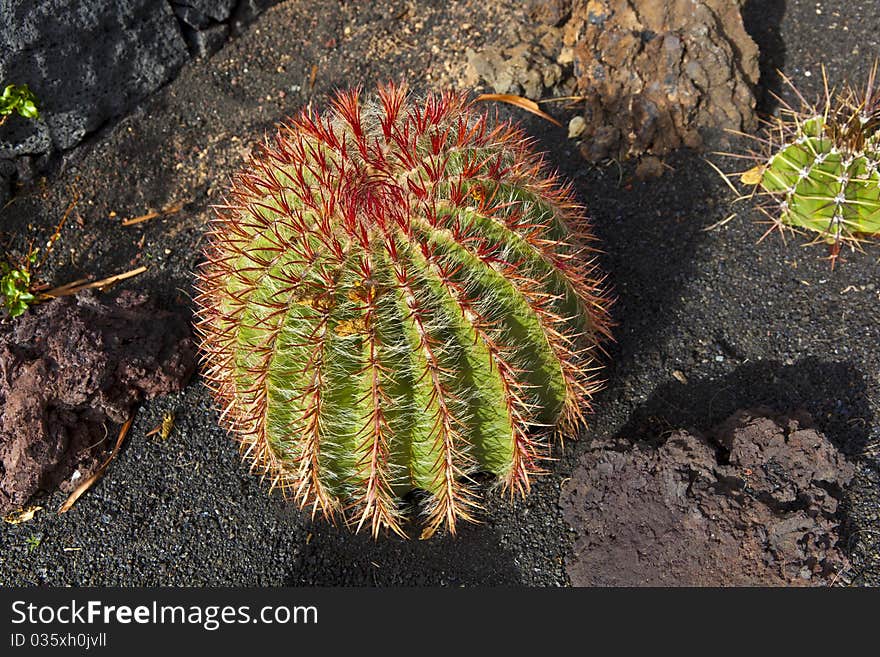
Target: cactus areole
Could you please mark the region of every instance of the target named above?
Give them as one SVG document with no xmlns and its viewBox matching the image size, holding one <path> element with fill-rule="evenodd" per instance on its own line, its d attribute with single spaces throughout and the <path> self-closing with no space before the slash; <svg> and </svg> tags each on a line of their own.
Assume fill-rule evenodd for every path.
<svg viewBox="0 0 880 657">
<path fill-rule="evenodd" d="M 471 519 L 478 504 L 472 476 L 480 471 L 493 474 L 512 492 L 526 493 L 546 454 L 553 431 L 577 426 L 597 385 L 594 347 L 607 332 L 606 299 L 594 268 L 589 227 L 567 189 L 542 172 L 542 163 L 520 131 L 508 123 L 493 125 L 466 97 L 450 93 L 414 100 L 401 87 L 385 86 L 372 101 L 362 103 L 357 92 L 338 93 L 326 114 L 304 111 L 277 134 L 237 177 L 213 224 L 198 282 L 199 323 L 206 377 L 228 425 L 254 468 L 305 508 L 378 533 L 387 529 L 403 535 L 407 512 L 400 499 L 411 490 L 422 490 L 423 538 Z"/>
</svg>

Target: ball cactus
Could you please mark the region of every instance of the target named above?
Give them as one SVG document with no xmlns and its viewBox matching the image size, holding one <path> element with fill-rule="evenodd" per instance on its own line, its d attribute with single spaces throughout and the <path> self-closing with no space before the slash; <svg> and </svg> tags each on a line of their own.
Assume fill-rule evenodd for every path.
<svg viewBox="0 0 880 657">
<path fill-rule="evenodd" d="M 475 516 L 474 472 L 494 473 L 508 490 L 525 493 L 547 450 L 551 428 L 577 425 L 597 384 L 594 348 L 607 331 L 606 299 L 595 271 L 589 227 L 567 188 L 542 173 L 542 163 L 520 131 L 507 122 L 494 126 L 462 95 L 447 93 L 414 100 L 401 87 L 385 86 L 373 100 L 362 103 L 357 92 L 338 93 L 326 114 L 305 110 L 278 133 L 236 178 L 214 221 L 198 281 L 199 326 L 207 380 L 252 467 L 314 514 L 341 515 L 358 529 L 369 525 L 374 536 L 385 528 L 405 536 L 402 496 L 414 489 L 425 490 L 423 538 Z"/>
<path fill-rule="evenodd" d="M 742 179 L 745 184 L 759 185 L 771 202 L 765 209 L 776 225 L 811 231 L 818 234 L 817 239 L 831 244 L 832 262 L 837 256 L 842 242 L 856 243 L 862 236 L 880 234 L 880 90 L 875 86 L 877 67 L 875 63 L 864 93 L 849 87 L 837 95 L 826 87 L 824 107 L 811 107 L 798 92 L 803 105 L 800 110 L 785 106 L 761 152 L 755 154 L 760 164 L 743 174 Z"/>
</svg>

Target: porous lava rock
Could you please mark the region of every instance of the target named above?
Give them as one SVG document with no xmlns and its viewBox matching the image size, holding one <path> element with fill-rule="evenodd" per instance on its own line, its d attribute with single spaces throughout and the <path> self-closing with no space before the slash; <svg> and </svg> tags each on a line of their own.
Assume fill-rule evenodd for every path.
<svg viewBox="0 0 880 657">
<path fill-rule="evenodd" d="M 157 308 L 143 295 L 126 291 L 108 298 L 88 291 L 35 306 L 21 317 L 0 325 L 0 514 L 20 506 L 38 491 L 55 489 L 78 469 L 81 475 L 87 474 L 106 454 L 113 441 L 113 425 L 126 421 L 139 401 L 182 389 L 195 370 L 196 354 L 187 318 Z"/>
<path fill-rule="evenodd" d="M 28 182 L 36 173 L 45 170 L 52 157 L 79 144 L 83 138 L 114 119 L 127 114 L 152 93 L 171 80 L 191 57 L 204 57 L 218 50 L 230 35 L 236 35 L 261 12 L 279 0 L 40 0 L 0 0 L 0 91 L 7 84 L 27 84 L 39 99 L 40 119 L 34 120 L 13 116 L 0 128 L 0 207 L 11 197 L 14 182 Z"/>
<path fill-rule="evenodd" d="M 559 26 L 570 16 L 571 10 L 571 0 L 526 0 L 526 12 L 529 19 L 542 24 L 554 26 Z"/>
<path fill-rule="evenodd" d="M 573 0 L 570 20 L 565 25 L 564 44 L 572 49 L 577 93 L 584 96 L 586 129 L 581 135 L 583 156 L 592 161 L 640 156 L 644 153 L 661 156 L 682 145 L 696 147 L 718 136 L 723 128 L 750 131 L 756 126 L 754 88 L 759 78 L 758 49 L 745 30 L 741 14 L 741 0 Z"/>
<path fill-rule="evenodd" d="M 578 535 L 566 568 L 574 585 L 667 586 L 828 585 L 849 565 L 838 544 L 838 505 L 845 488 L 854 475 L 854 468 L 824 435 L 810 427 L 805 413 L 793 418 L 771 416 L 765 409 L 738 412 L 706 435 L 678 429 L 657 447 L 642 442 L 623 452 L 619 446 L 603 445 L 587 452 L 560 495 L 564 515 Z"/>
<path fill-rule="evenodd" d="M 0 157 L 48 152 L 52 148 L 61 150 L 70 148 L 109 118 L 129 111 L 148 94 L 169 80 L 188 59 L 188 53 L 171 8 L 167 3 L 149 0 L 46 0 L 36 3 L 17 0 L 2 0 L 0 16 L 0 80 L 29 85 L 39 99 L 42 118 L 38 121 L 10 121 L 0 138 Z"/>
<path fill-rule="evenodd" d="M 195 29 L 204 29 L 212 24 L 226 21 L 230 16 L 239 0 L 168 0 L 174 12 L 183 23 Z"/>
<path fill-rule="evenodd" d="M 505 37 L 476 51 L 470 47 L 465 50 L 466 64 L 463 76 L 459 81 L 460 86 L 474 87 L 483 82 L 494 93 L 521 95 L 536 100 L 546 96 L 559 96 L 570 95 L 575 89 L 569 50 L 563 53 L 562 28 L 546 22 L 537 21 L 522 25 L 513 26 Z"/>
<path fill-rule="evenodd" d="M 220 49 L 229 36 L 239 34 L 244 26 L 254 20 L 260 13 L 280 0 L 169 0 L 170 5 L 180 24 L 180 30 L 192 55 L 198 57 L 206 57 Z"/>
</svg>

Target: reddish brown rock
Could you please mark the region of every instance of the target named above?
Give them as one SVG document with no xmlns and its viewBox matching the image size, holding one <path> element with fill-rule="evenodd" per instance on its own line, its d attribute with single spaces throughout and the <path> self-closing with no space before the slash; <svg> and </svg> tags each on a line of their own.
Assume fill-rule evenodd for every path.
<svg viewBox="0 0 880 657">
<path fill-rule="evenodd" d="M 571 10 L 571 0 L 527 0 L 526 6 L 528 17 L 533 21 L 539 22 L 546 25 L 557 26 L 563 23 L 570 14 Z"/>
<path fill-rule="evenodd" d="M 584 116 L 588 127 L 583 135 L 582 152 L 589 160 L 619 159 L 648 153 L 661 156 L 680 146 L 698 147 L 706 136 L 726 128 L 748 131 L 755 127 L 755 98 L 753 90 L 759 76 L 757 47 L 743 27 L 740 0 L 672 0 L 663 3 L 652 0 L 574 0 L 571 18 L 565 26 L 565 44 L 573 48 L 577 93 L 586 96 Z"/>
<path fill-rule="evenodd" d="M 112 445 L 113 425 L 126 421 L 137 402 L 181 389 L 195 370 L 195 353 L 187 320 L 169 312 L 158 310 L 143 296 L 128 291 L 107 298 L 88 291 L 73 297 L 66 297 L 36 306 L 17 319 L 0 325 L 0 514 L 23 504 L 38 491 L 57 488 L 77 470 L 86 476 Z"/>
<path fill-rule="evenodd" d="M 683 585 L 706 586 L 767 585 L 828 585 L 848 564 L 838 545 L 838 504 L 842 491 L 852 478 L 855 470 L 823 435 L 802 421 L 769 417 L 760 411 L 738 413 L 704 437 L 679 429 L 657 448 L 640 444 L 623 453 L 603 446 L 587 453 L 560 496 L 565 516 L 578 535 L 567 569 L 573 585 Z"/>
</svg>

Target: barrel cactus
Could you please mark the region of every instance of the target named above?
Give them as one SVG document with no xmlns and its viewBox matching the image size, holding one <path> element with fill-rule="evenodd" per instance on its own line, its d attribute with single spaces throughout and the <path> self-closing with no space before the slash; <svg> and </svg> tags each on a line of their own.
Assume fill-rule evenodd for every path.
<svg viewBox="0 0 880 657">
<path fill-rule="evenodd" d="M 525 494 L 547 455 L 552 433 L 578 425 L 597 386 L 595 349 L 607 331 L 606 299 L 595 266 L 589 226 L 567 188 L 547 174 L 521 131 L 509 123 L 493 123 L 464 96 L 446 92 L 416 100 L 400 87 L 386 86 L 364 103 L 357 92 L 338 93 L 326 114 L 306 110 L 283 127 L 235 178 L 224 205 L 217 210 L 197 284 L 198 325 L 207 381 L 252 468 L 306 509 L 378 532 L 389 530 L 403 535 L 408 513 L 402 497 L 417 489 L 424 537 L 476 517 L 475 473 L 494 474 L 506 490 Z"/>
<path fill-rule="evenodd" d="M 839 94 L 826 88 L 824 103 L 818 107 L 808 104 L 799 93 L 803 106 L 798 111 L 786 105 L 777 119 L 761 152 L 754 154 L 760 162 L 742 176 L 743 183 L 760 186 L 763 195 L 771 200 L 764 209 L 779 227 L 803 229 L 817 234 L 817 240 L 830 243 L 832 261 L 837 258 L 841 243 L 856 243 L 865 236 L 880 234 L 880 88 L 876 87 L 877 69 L 875 64 L 864 92 L 848 86 Z"/>
</svg>

